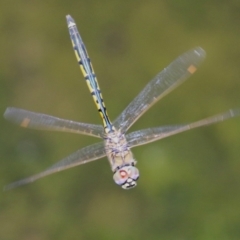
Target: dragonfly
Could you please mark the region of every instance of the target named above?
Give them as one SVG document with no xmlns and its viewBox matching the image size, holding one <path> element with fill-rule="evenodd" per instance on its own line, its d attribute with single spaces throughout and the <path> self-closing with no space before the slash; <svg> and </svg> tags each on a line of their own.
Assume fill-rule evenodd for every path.
<svg viewBox="0 0 240 240">
<path fill-rule="evenodd" d="M 108 116 L 99 85 L 86 49 L 78 30 L 75 22 L 71 16 L 67 14 L 66 18 L 69 32 L 74 51 L 79 65 L 98 111 L 100 115 L 103 125 L 97 125 L 72 121 L 40 113 L 36 113 L 21 109 L 12 107 L 8 107 L 4 114 L 5 119 L 22 127 L 40 130 L 48 130 L 68 132 L 87 135 L 102 139 L 102 141 L 88 146 L 76 151 L 69 156 L 61 160 L 45 170 L 39 173 L 18 181 L 9 184 L 5 186 L 5 190 L 7 190 L 33 182 L 48 175 L 96 160 L 101 159 L 107 155 L 113 175 L 114 182 L 124 189 L 130 189 L 136 186 L 139 178 L 139 171 L 136 166 L 136 161 L 131 150 L 132 148 L 162 139 L 188 130 L 212 124 L 232 118 L 240 115 L 240 109 L 232 109 L 220 114 L 187 124 L 169 125 L 135 131 L 127 134 L 126 133 L 133 124 L 154 104 L 182 83 L 197 70 L 205 57 L 205 51 L 200 47 L 193 48 L 180 56 L 153 78 L 116 119 L 112 123 Z"/>
</svg>

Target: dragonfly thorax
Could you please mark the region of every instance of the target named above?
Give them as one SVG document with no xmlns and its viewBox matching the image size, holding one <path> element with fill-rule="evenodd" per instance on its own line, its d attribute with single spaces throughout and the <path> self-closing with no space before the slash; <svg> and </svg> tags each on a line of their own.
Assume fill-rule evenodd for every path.
<svg viewBox="0 0 240 240">
<path fill-rule="evenodd" d="M 110 163 L 113 172 L 116 172 L 116 170 L 126 165 L 126 164 L 134 166 L 137 162 L 134 160 L 132 152 L 131 152 L 126 139 L 124 135 L 119 131 L 116 131 L 116 130 L 106 134 L 105 141 L 105 146 L 106 154 Z"/>
</svg>

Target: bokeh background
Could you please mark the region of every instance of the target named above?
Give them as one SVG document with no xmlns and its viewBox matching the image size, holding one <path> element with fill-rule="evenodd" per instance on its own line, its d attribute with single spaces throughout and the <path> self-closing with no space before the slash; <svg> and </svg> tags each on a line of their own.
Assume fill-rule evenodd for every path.
<svg viewBox="0 0 240 240">
<path fill-rule="evenodd" d="M 101 122 L 76 61 L 69 38 L 65 17 L 66 14 L 71 14 L 75 20 L 86 45 L 99 81 L 110 117 L 113 120 L 154 76 L 179 55 L 196 46 L 200 46 L 206 50 L 208 56 L 197 73 L 180 87 L 159 102 L 138 121 L 131 130 L 170 124 L 184 123 L 193 121 L 240 106 L 240 0 L 209 1 L 149 0 L 128 1 L 110 0 L 101 1 L 93 0 L 17 1 L 1 1 L 0 18 L 0 111 L 2 115 L 8 105 L 77 121 L 100 124 Z M 106 158 L 47 177 L 29 185 L 7 192 L 0 193 L 0 240 L 105 239 L 112 239 L 211 240 L 240 240 L 240 117 L 222 123 L 184 133 L 147 145 L 133 149 L 141 174 L 138 187 L 126 192 L 113 183 L 111 170 Z M 0 183 L 2 187 L 6 184 L 41 171 L 71 153 L 98 140 L 90 137 L 65 133 L 49 132 L 23 129 L 0 118 L 1 127 L 0 142 Z"/>
</svg>

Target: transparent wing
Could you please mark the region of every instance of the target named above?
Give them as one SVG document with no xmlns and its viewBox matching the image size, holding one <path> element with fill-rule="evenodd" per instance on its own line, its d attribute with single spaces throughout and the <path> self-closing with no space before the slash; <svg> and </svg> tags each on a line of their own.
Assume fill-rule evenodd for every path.
<svg viewBox="0 0 240 240">
<path fill-rule="evenodd" d="M 99 125 L 90 124 L 71 121 L 72 120 L 66 120 L 51 116 L 39 113 L 32 112 L 25 110 L 17 108 L 10 107 L 8 108 L 7 108 L 4 114 L 4 118 L 11 122 L 21 126 L 22 127 L 35 129 L 40 130 L 51 130 L 68 132 L 82 134 L 100 138 L 103 133 L 103 127 Z"/>
<path fill-rule="evenodd" d="M 113 123 L 113 124 L 117 129 L 121 129 L 124 134 L 144 112 L 148 110 L 151 106 L 175 88 L 181 83 L 185 80 L 196 71 L 198 67 L 203 60 L 205 56 L 205 52 L 202 48 L 198 47 L 185 53 L 172 62 L 170 65 L 157 75 L 154 79 L 149 82 L 146 86 L 139 94 L 127 107 Z"/>
<path fill-rule="evenodd" d="M 49 168 L 42 172 L 24 179 L 17 181 L 5 186 L 3 190 L 9 190 L 35 181 L 48 175 L 74 167 L 83 164 L 99 159 L 105 156 L 107 156 L 106 155 L 103 142 L 95 144 L 86 147 L 75 152 L 69 156 L 63 159 Z"/>
<path fill-rule="evenodd" d="M 233 109 L 221 114 L 217 115 L 188 124 L 178 125 L 166 126 L 141 130 L 130 133 L 126 136 L 130 148 L 142 145 L 155 141 L 165 138 L 169 136 L 177 134 L 191 129 L 209 125 L 229 119 L 240 115 L 240 109 Z"/>
</svg>

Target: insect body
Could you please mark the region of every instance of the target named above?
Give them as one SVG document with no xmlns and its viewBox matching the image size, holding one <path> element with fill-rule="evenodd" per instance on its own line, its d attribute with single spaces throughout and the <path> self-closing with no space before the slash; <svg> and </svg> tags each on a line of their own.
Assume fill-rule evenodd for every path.
<svg viewBox="0 0 240 240">
<path fill-rule="evenodd" d="M 88 56 L 87 51 L 82 40 L 78 31 L 75 23 L 71 16 L 67 16 L 67 20 L 70 36 L 78 63 L 86 81 L 91 94 L 97 107 L 103 122 L 104 129 L 105 133 L 105 151 L 111 165 L 112 170 L 114 173 L 114 181 L 125 189 L 130 188 L 136 186 L 136 182 L 139 177 L 139 173 L 137 168 L 135 166 L 136 162 L 133 158 L 131 151 L 127 144 L 126 138 L 121 132 L 120 130 L 117 131 L 112 124 L 109 119 L 100 90 L 90 59 Z"/>
</svg>

